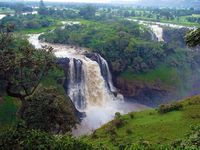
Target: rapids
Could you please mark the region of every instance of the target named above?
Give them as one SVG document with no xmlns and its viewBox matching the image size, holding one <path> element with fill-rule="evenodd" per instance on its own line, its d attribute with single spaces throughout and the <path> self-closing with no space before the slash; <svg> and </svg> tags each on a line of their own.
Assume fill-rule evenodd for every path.
<svg viewBox="0 0 200 150">
<path fill-rule="evenodd" d="M 160 41 L 164 41 L 163 36 L 163 27 L 178 28 L 176 29 L 185 28 L 192 30 L 197 28 L 195 27 L 191 27 L 179 25 L 175 24 L 167 23 L 158 22 L 148 21 L 133 19 L 129 19 L 129 18 L 126 20 L 137 22 L 140 24 L 144 25 L 151 29 L 151 30 L 155 35 L 157 39 L 157 41 L 162 42 Z M 153 37 L 152 39 L 154 39 Z"/>
</svg>

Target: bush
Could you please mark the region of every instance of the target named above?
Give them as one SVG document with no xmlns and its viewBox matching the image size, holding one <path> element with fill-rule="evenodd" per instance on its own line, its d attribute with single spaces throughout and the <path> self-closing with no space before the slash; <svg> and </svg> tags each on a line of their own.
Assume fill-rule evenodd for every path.
<svg viewBox="0 0 200 150">
<path fill-rule="evenodd" d="M 115 127 L 111 125 L 109 125 L 106 130 L 107 133 L 111 135 L 116 135 L 117 134 L 116 131 Z"/>
<path fill-rule="evenodd" d="M 114 127 L 119 128 L 123 126 L 125 122 L 126 121 L 122 118 L 120 113 L 118 112 L 116 112 L 115 115 L 115 119 L 111 122 Z"/>
<path fill-rule="evenodd" d="M 117 128 L 119 128 L 123 126 L 124 124 L 124 120 L 121 118 L 117 119 L 116 119 L 112 121 L 112 125 L 116 127 Z"/>
<path fill-rule="evenodd" d="M 129 115 L 132 120 L 135 116 L 133 112 L 129 114 Z"/>
<path fill-rule="evenodd" d="M 127 130 L 126 128 L 126 133 L 128 134 L 132 134 L 132 132 L 133 134 L 132 129 L 128 128 Z"/>
<path fill-rule="evenodd" d="M 161 107 L 158 108 L 158 112 L 161 114 L 168 113 L 166 112 L 176 111 L 182 109 L 183 105 L 179 103 L 172 103 L 174 104 L 169 104 L 163 105 L 165 104 L 159 106 Z"/>
<path fill-rule="evenodd" d="M 91 138 L 96 139 L 98 136 L 96 132 L 96 130 L 94 131 L 93 132 L 91 136 Z"/>
<path fill-rule="evenodd" d="M 68 135 L 62 136 L 55 136 L 51 134 L 43 132 L 36 130 L 29 130 L 22 121 L 15 126 L 4 132 L 5 133 L 0 133 L 0 149 L 7 150 L 25 150 L 29 149 L 34 150 L 80 150 L 93 150 L 92 146 L 83 142 L 83 141 L 74 138 Z"/>
<path fill-rule="evenodd" d="M 117 119 L 121 118 L 121 114 L 118 112 L 116 112 L 115 115 L 115 119 Z"/>
<path fill-rule="evenodd" d="M 73 110 L 73 107 L 69 99 L 65 99 L 59 92 L 56 88 L 52 87 L 48 88 L 43 88 L 38 91 L 40 92 L 35 93 L 33 97 L 29 100 L 27 106 L 23 109 L 25 110 L 22 117 L 23 117 L 27 126 L 32 129 L 41 130 L 46 132 L 57 133 L 65 133 L 71 130 L 76 124 L 78 120 L 75 115 L 75 110 Z"/>
</svg>

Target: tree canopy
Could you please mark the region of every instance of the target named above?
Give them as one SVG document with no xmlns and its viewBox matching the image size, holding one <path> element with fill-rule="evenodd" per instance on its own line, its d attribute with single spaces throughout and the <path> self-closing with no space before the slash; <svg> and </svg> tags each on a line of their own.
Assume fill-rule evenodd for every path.
<svg viewBox="0 0 200 150">
<path fill-rule="evenodd" d="M 188 33 L 188 35 L 186 37 L 186 42 L 188 46 L 192 47 L 199 46 L 200 44 L 200 28 L 197 29 L 192 31 Z"/>
<path fill-rule="evenodd" d="M 2 88 L 6 90 L 4 91 L 10 96 L 15 97 L 20 99 L 23 106 L 26 102 L 26 98 L 32 95 L 35 91 L 43 78 L 48 72 L 51 68 L 52 69 L 55 63 L 55 58 L 53 54 L 52 53 L 52 48 L 50 47 L 45 47 L 42 49 L 36 49 L 29 44 L 28 41 L 21 38 L 17 38 L 10 32 L 12 29 L 12 25 L 11 27 L 7 27 L 6 29 L 1 30 L 0 37 L 0 80 Z"/>
<path fill-rule="evenodd" d="M 24 112 L 22 117 L 25 121 L 26 124 L 28 128 L 33 129 L 38 129 L 46 132 L 55 133 L 65 133 L 71 131 L 72 128 L 75 127 L 76 123 L 78 123 L 78 120 L 75 115 L 75 111 L 72 103 L 70 102 L 69 98 L 66 98 L 59 94 L 59 91 L 54 87 L 50 87 L 46 88 L 41 88 L 29 99 L 27 104 L 25 107 Z"/>
</svg>

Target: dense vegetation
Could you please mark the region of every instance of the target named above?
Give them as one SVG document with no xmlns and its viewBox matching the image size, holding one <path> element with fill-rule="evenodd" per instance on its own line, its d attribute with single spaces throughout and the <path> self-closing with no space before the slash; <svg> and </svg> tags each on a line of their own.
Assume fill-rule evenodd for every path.
<svg viewBox="0 0 200 150">
<path fill-rule="evenodd" d="M 46 33 L 40 36 L 40 39 L 52 43 L 57 43 L 77 45 L 90 48 L 94 52 L 101 54 L 109 63 L 115 77 L 119 76 L 127 80 L 138 80 L 147 83 L 157 83 L 158 82 L 165 86 L 179 87 L 188 86 L 188 82 L 182 85 L 183 81 L 191 77 L 192 74 L 199 69 L 199 61 L 198 59 L 199 55 L 198 51 L 189 50 L 186 46 L 184 38 L 188 30 L 184 28 L 180 29 L 164 28 L 164 34 L 163 38 L 166 42 L 159 42 L 155 41 L 150 30 L 146 27 L 130 21 L 118 20 L 114 20 L 110 21 L 81 21 L 80 24 L 72 25 L 66 25 L 65 28 L 58 28 L 52 32 Z"/>
<path fill-rule="evenodd" d="M 114 22 L 89 22 L 82 25 L 72 25 L 74 26 L 67 25 L 64 30 L 62 29 L 57 29 L 53 32 L 48 33 L 41 36 L 40 38 L 52 43 L 73 44 L 77 45 L 91 48 L 94 52 L 98 52 L 102 55 L 113 64 L 112 67 L 114 71 L 119 72 L 129 68 L 136 72 L 145 72 L 152 68 L 154 68 L 157 64 L 165 55 L 162 49 L 162 44 L 154 42 L 149 42 L 151 39 L 151 35 L 148 30 L 144 26 L 141 30 L 140 27 L 137 23 L 133 23 L 128 21 L 116 21 Z M 148 52 L 148 56 L 144 55 Z M 116 66 L 119 65 L 119 67 Z"/>
<path fill-rule="evenodd" d="M 1 30 L 0 39 L 0 80 L 1 86 L 0 94 L 2 106 L 1 107 L 1 117 L 7 117 L 9 118 L 1 121 L 1 125 L 7 125 L 16 121 L 17 119 L 14 115 L 18 114 L 18 119 L 23 119 L 28 127 L 30 129 L 34 129 L 41 130 L 52 133 L 65 133 L 71 130 L 78 122 L 77 116 L 75 115 L 76 111 L 70 99 L 65 94 L 64 90 L 62 86 L 62 81 L 64 76 L 63 71 L 59 74 L 59 68 L 56 64 L 55 56 L 52 53 L 52 47 L 46 47 L 42 49 L 37 49 L 33 48 L 33 46 L 29 44 L 27 40 L 11 32 L 14 28 L 11 25 Z M 14 100 L 19 101 L 18 105 L 13 104 Z M 58 81 L 54 82 L 60 78 L 61 82 L 59 86 Z M 52 81 L 49 84 L 48 80 Z M 49 88 L 45 88 L 46 85 Z M 56 86 L 51 88 L 50 86 Z M 55 89 L 61 89 L 58 91 Z M 3 114 L 7 111 L 7 114 Z M 51 72 L 53 71 L 56 75 Z"/>
<path fill-rule="evenodd" d="M 28 104 L 25 107 L 24 114 L 23 112 L 22 119 L 24 119 L 26 124 L 29 129 L 38 129 L 46 132 L 55 133 L 65 133 L 71 131 L 72 128 L 75 127 L 78 122 L 77 117 L 75 116 L 73 104 L 71 104 L 71 102 L 66 100 L 59 92 L 55 87 L 51 87 L 47 88 L 40 88 L 37 93 L 34 94 L 33 97 L 28 100 Z"/>
<path fill-rule="evenodd" d="M 39 149 L 48 150 L 53 150 L 57 149 L 62 150 L 93 150 L 92 146 L 80 140 L 74 138 L 69 135 L 61 136 L 55 136 L 51 134 L 37 130 L 30 130 L 23 122 L 19 122 L 19 123 L 8 130 L 0 133 L 0 148 L 6 150 L 14 149 L 19 150 L 25 150 L 30 149 L 41 150 Z"/>
<path fill-rule="evenodd" d="M 4 18 L 0 21 L 0 26 L 3 26 L 4 27 L 8 25 L 9 24 L 13 24 L 15 26 L 15 30 L 17 31 L 21 30 L 30 29 L 28 30 L 35 29 L 46 28 L 51 26 L 56 25 L 56 23 L 52 18 L 41 16 L 35 15 L 31 15 L 30 13 L 30 15 L 8 16 Z"/>
</svg>

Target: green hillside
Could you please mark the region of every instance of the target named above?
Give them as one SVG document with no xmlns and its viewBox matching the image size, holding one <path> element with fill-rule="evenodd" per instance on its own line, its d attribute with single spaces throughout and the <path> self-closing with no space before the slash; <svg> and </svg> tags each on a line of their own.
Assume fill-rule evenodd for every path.
<svg viewBox="0 0 200 150">
<path fill-rule="evenodd" d="M 191 126 L 200 124 L 200 95 L 183 100 L 178 103 L 172 104 L 170 105 L 175 106 L 182 106 L 177 110 L 169 110 L 169 112 L 163 113 L 158 113 L 161 108 L 155 109 L 151 109 L 140 112 L 133 112 L 123 116 L 120 116 L 120 114 L 116 114 L 116 119 L 103 126 L 103 127 L 97 130 L 90 136 L 85 138 L 86 141 L 96 146 L 102 145 L 110 150 L 113 149 L 118 149 L 118 147 L 123 147 L 123 145 L 128 145 L 141 143 L 152 144 L 156 144 L 156 145 L 160 144 L 165 145 L 174 143 L 176 141 L 185 137 L 186 133 L 190 131 Z"/>
</svg>

